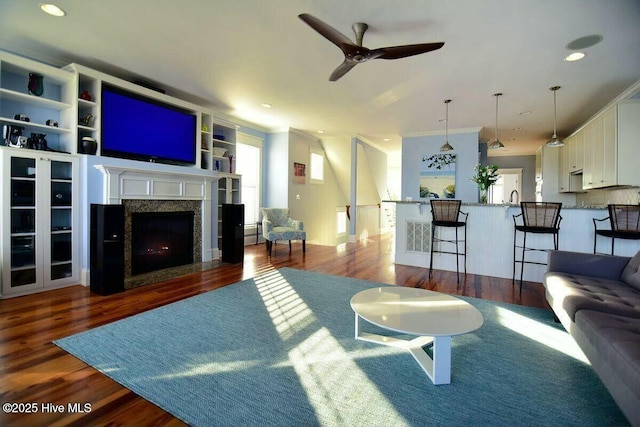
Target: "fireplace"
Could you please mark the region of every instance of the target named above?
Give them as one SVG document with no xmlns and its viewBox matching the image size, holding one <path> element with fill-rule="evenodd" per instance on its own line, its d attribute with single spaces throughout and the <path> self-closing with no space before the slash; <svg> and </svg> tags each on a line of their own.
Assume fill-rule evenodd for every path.
<svg viewBox="0 0 640 427">
<path fill-rule="evenodd" d="M 125 207 L 125 230 L 124 234 L 125 258 L 125 289 L 129 289 L 196 271 L 202 266 L 202 203 L 194 200 L 156 200 L 129 199 L 121 201 Z M 148 226 L 152 222 L 164 222 L 156 217 L 166 216 L 172 220 L 183 215 L 189 216 L 190 225 L 185 225 L 191 232 L 184 228 L 176 233 L 179 237 L 179 241 L 171 246 L 172 250 L 179 245 L 184 251 L 184 262 L 165 267 L 160 264 L 164 259 L 169 251 L 169 246 L 161 242 L 153 241 L 143 244 L 137 243 L 134 234 L 141 234 L 134 231 L 134 219 L 139 216 L 144 226 Z M 141 260 L 140 247 L 149 252 L 148 260 Z M 173 233 L 173 225 L 160 234 Z M 151 234 L 146 231 L 142 231 L 142 235 Z M 191 257 L 185 252 L 191 250 Z"/>
<path fill-rule="evenodd" d="M 133 162 L 128 162 L 126 166 L 106 164 L 93 165 L 103 176 L 103 204 L 123 204 L 125 209 L 124 246 L 125 290 L 181 276 L 214 267 L 218 261 L 218 248 L 214 246 L 215 238 L 213 224 L 215 213 L 213 209 L 212 191 L 218 186 L 214 184 L 218 177 L 210 171 L 200 169 L 151 164 L 143 167 L 136 167 Z M 191 262 L 177 266 L 136 274 L 141 263 L 136 261 L 134 270 L 132 260 L 133 253 L 132 244 L 132 216 L 141 213 L 188 212 L 192 213 L 192 233 L 180 233 L 182 237 L 181 244 L 192 235 L 189 245 L 192 251 Z M 149 247 L 149 252 L 157 252 L 156 258 L 160 258 L 160 253 L 168 251 L 161 244 L 159 250 Z"/>
<path fill-rule="evenodd" d="M 177 266 L 192 264 L 194 260 L 193 252 L 194 218 L 194 211 L 180 211 L 176 212 L 144 212 L 131 214 L 131 276 Z"/>
</svg>

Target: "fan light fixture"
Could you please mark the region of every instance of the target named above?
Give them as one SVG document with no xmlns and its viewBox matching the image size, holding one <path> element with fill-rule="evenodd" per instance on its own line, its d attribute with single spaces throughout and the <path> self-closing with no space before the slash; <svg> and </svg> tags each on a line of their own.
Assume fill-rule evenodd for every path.
<svg viewBox="0 0 640 427">
<path fill-rule="evenodd" d="M 504 94 L 501 93 L 496 93 L 492 95 L 496 97 L 496 102 L 495 135 L 495 139 L 490 145 L 489 143 L 488 149 L 502 149 L 505 147 L 503 143 L 498 139 L 498 98 Z"/>
<path fill-rule="evenodd" d="M 559 147 L 564 146 L 564 142 L 558 138 L 557 139 L 556 124 L 556 91 L 560 89 L 560 86 L 555 86 L 550 88 L 551 92 L 552 90 L 554 94 L 554 129 L 552 138 L 548 141 L 546 142 L 545 146 L 550 147 Z"/>
<path fill-rule="evenodd" d="M 440 151 L 446 152 L 447 151 L 452 151 L 455 149 L 449 144 L 448 139 L 448 105 L 451 101 L 451 99 L 446 99 L 448 100 L 444 100 L 446 107 L 445 129 L 445 143 L 440 147 Z"/>
<path fill-rule="evenodd" d="M 45 3 L 41 3 L 40 6 L 41 10 L 50 15 L 57 17 L 62 17 L 66 15 L 66 12 L 55 4 Z"/>
</svg>

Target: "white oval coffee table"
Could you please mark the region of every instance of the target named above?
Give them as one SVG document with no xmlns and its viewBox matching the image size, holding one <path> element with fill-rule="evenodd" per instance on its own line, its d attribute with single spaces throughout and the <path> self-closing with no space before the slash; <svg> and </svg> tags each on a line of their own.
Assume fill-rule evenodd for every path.
<svg viewBox="0 0 640 427">
<path fill-rule="evenodd" d="M 369 289 L 360 292 L 353 296 L 350 303 L 355 313 L 355 339 L 391 346 L 403 348 L 410 352 L 435 385 L 449 384 L 451 380 L 451 337 L 477 330 L 483 323 L 482 314 L 474 307 L 461 299 L 445 294 L 416 288 L 388 286 Z M 360 318 L 387 330 L 419 336 L 410 340 L 360 331 Z M 432 358 L 427 354 L 422 347 L 432 344 Z"/>
</svg>

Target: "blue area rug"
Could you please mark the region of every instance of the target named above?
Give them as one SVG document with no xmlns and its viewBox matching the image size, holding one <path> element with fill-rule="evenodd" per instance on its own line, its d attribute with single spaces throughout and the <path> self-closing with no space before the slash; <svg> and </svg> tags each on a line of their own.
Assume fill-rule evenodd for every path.
<svg viewBox="0 0 640 427">
<path fill-rule="evenodd" d="M 544 426 L 579 426 L 628 425 L 627 421 L 567 333 L 554 321 L 550 311 L 464 297 L 484 315 L 484 325 L 473 333 L 452 338 L 452 384 L 434 386 L 409 353 L 399 349 L 354 340 L 354 315 L 348 302 L 358 291 L 381 284 L 285 268 L 56 341 L 57 345 L 187 423 L 196 426 L 458 426 L 467 425 Z"/>
</svg>

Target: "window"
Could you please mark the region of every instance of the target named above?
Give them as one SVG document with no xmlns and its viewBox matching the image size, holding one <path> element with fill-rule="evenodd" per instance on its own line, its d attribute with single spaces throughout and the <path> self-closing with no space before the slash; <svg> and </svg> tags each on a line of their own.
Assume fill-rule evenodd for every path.
<svg viewBox="0 0 640 427">
<path fill-rule="evenodd" d="M 324 152 L 321 150 L 316 148 L 310 147 L 310 167 L 309 182 L 316 184 L 323 184 L 324 180 Z"/>
<path fill-rule="evenodd" d="M 261 185 L 261 168 L 262 146 L 262 139 L 247 135 L 238 133 L 236 147 L 236 173 L 242 175 L 241 201 L 245 206 L 245 227 L 254 227 L 259 220 L 261 201 L 260 193 Z"/>
</svg>

